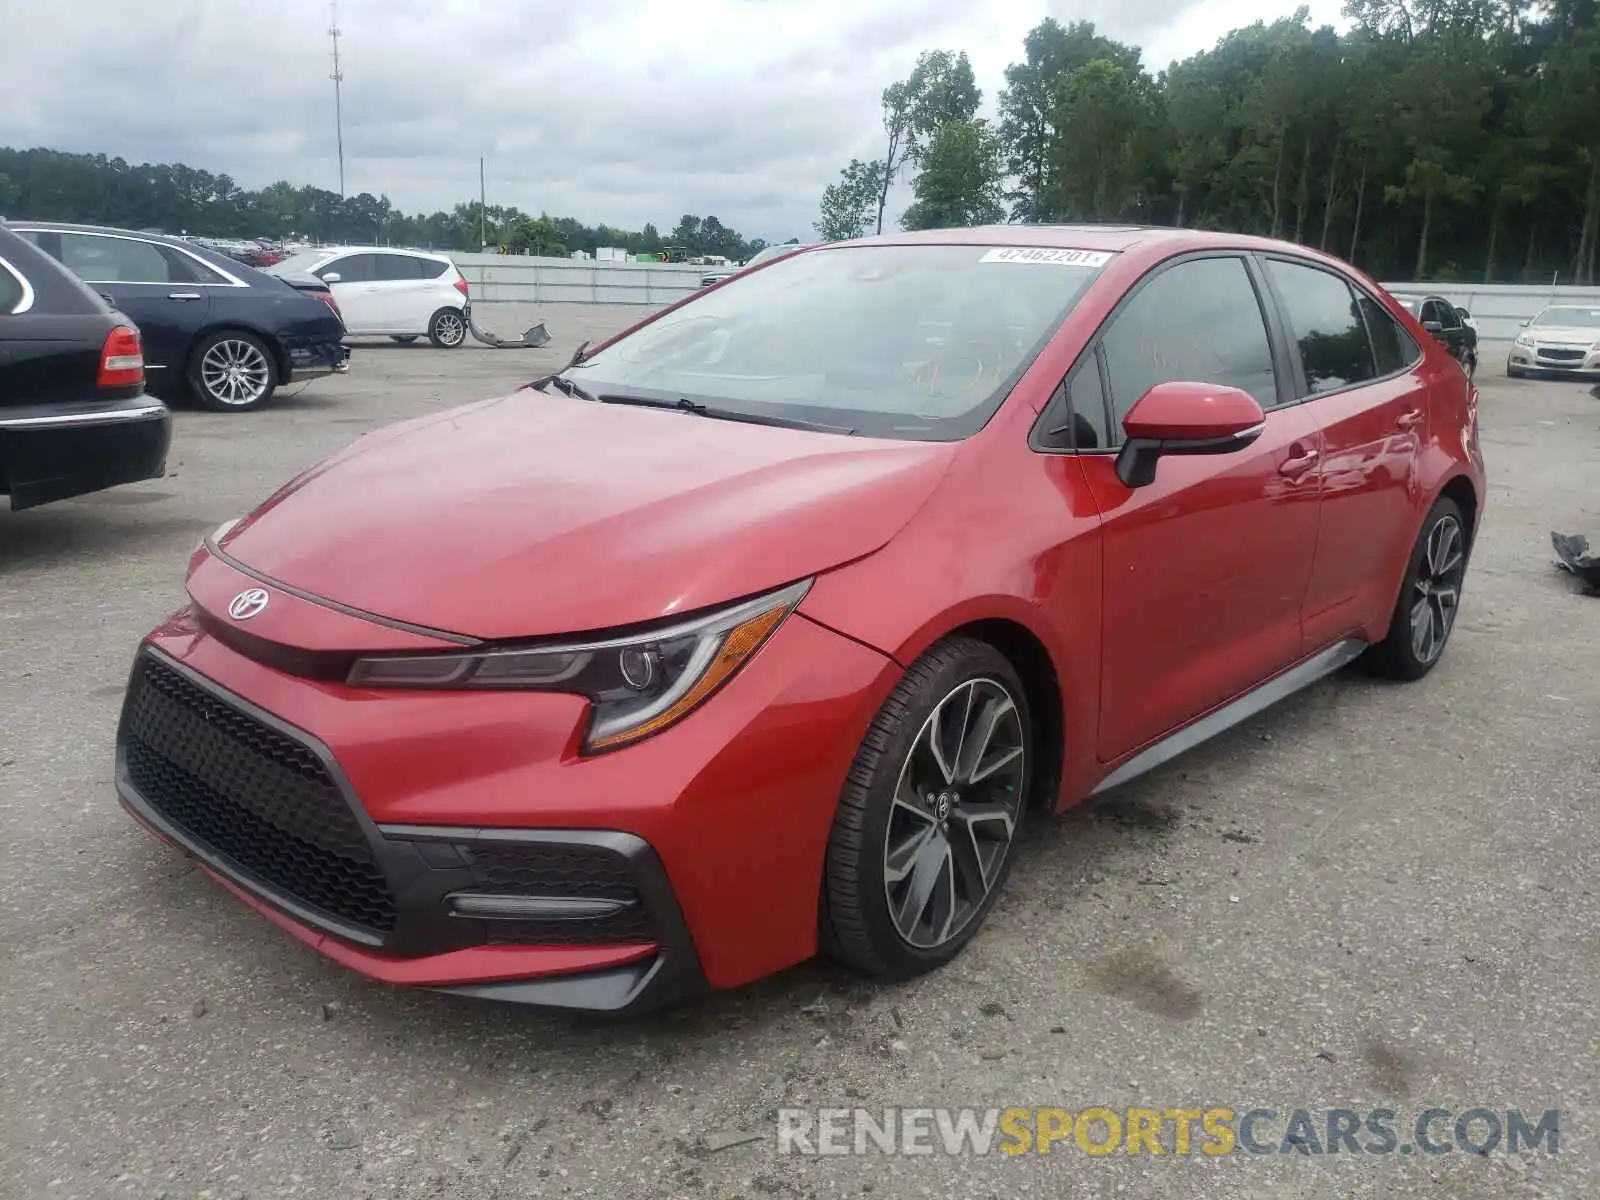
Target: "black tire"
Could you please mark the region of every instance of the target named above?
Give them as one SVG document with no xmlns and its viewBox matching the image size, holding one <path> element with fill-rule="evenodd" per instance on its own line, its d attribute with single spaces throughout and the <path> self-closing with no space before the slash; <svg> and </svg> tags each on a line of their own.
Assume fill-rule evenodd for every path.
<svg viewBox="0 0 1600 1200">
<path fill-rule="evenodd" d="M 458 348 L 465 343 L 469 331 L 464 311 L 456 308 L 444 308 L 439 310 L 430 318 L 428 326 L 428 336 L 434 347 L 442 349 L 453 349 Z"/>
<path fill-rule="evenodd" d="M 258 409 L 270 402 L 280 381 L 277 357 L 259 337 L 243 330 L 229 329 L 208 334 L 197 343 L 190 354 L 186 374 L 189 390 L 199 404 L 212 411 L 235 413 Z"/>
<path fill-rule="evenodd" d="M 1508 378 L 1515 379 L 1521 379 L 1526 377 L 1526 372 L 1520 368 L 1513 367 L 1508 364 L 1506 368 L 1506 374 Z"/>
<path fill-rule="evenodd" d="M 420 335 L 411 334 L 413 335 L 391 335 L 392 340 L 398 344 L 407 345 L 411 344 L 417 341 Z"/>
<path fill-rule="evenodd" d="M 1471 546 L 1471 535 L 1459 506 L 1447 497 L 1440 497 L 1425 518 L 1412 553 L 1385 639 L 1369 648 L 1362 663 L 1372 675 L 1404 681 L 1416 681 L 1430 672 L 1442 657 L 1454 627 Z M 1427 621 L 1442 624 L 1443 632 L 1436 642 L 1419 634 L 1417 611 L 1427 606 Z M 1444 594 L 1452 589 L 1454 598 L 1445 616 Z M 1442 551 L 1441 540 L 1449 540 L 1454 548 Z M 1449 561 L 1437 561 L 1443 554 Z"/>
<path fill-rule="evenodd" d="M 826 952 L 867 973 L 893 978 L 909 977 L 940 966 L 955 956 L 974 936 L 1004 885 L 1025 804 L 1033 761 L 1033 728 L 1024 687 L 1011 663 L 990 644 L 960 636 L 935 645 L 911 666 L 875 717 L 852 764 L 838 804 L 827 850 L 821 908 L 821 944 Z M 888 859 L 890 833 L 922 820 L 929 825 L 921 847 L 934 845 L 941 820 L 946 826 L 948 877 L 940 866 L 937 879 L 950 879 L 947 891 L 951 915 L 934 944 L 916 945 L 901 931 L 891 907 Z M 953 764 L 957 781 L 949 785 L 954 803 L 939 803 L 916 786 L 917 763 L 940 763 L 926 756 L 926 735 L 944 701 L 958 697 L 965 688 L 969 713 L 981 701 L 994 716 L 990 738 L 980 745 L 967 775 L 1010 752 L 1013 738 L 1021 753 L 975 783 L 960 784 L 963 756 L 959 746 Z M 904 775 L 910 791 L 930 797 L 916 809 L 894 801 Z M 987 890 L 978 901 L 961 885 L 975 866 Z M 917 873 L 907 867 L 902 881 L 908 901 Z M 911 917 L 914 931 L 933 905 L 931 900 Z M 1001 807 L 1013 814 L 1009 824 L 995 819 Z M 964 833 L 964 851 L 953 849 Z M 993 858 L 984 864 L 985 846 Z M 1000 695 L 1013 702 L 1006 710 Z"/>
</svg>

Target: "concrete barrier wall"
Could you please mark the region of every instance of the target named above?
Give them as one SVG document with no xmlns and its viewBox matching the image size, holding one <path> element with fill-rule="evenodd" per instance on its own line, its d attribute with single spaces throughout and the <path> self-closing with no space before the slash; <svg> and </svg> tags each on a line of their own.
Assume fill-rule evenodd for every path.
<svg viewBox="0 0 1600 1200">
<path fill-rule="evenodd" d="M 472 289 L 474 304 L 519 303 L 564 303 L 664 305 L 696 292 L 707 267 L 674 264 L 591 261 L 514 255 L 460 254 L 453 256 Z"/>
</svg>

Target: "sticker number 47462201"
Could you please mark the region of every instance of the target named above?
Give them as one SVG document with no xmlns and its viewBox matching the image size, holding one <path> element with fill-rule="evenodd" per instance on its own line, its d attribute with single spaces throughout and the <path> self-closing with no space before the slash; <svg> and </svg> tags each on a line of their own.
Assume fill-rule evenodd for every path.
<svg viewBox="0 0 1600 1200">
<path fill-rule="evenodd" d="M 1079 249 L 1070 249 L 1039 247 L 1008 247 L 989 250 L 979 261 L 985 263 L 1028 263 L 1077 266 L 1096 268 L 1105 266 L 1112 257 L 1112 253 Z"/>
</svg>

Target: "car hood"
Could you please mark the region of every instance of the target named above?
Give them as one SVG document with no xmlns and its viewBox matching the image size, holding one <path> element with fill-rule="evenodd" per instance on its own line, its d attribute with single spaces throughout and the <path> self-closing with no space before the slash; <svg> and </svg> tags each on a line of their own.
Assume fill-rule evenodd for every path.
<svg viewBox="0 0 1600 1200">
<path fill-rule="evenodd" d="M 1588 347 L 1600 342 L 1600 328 L 1581 326 L 1561 326 L 1551 325 L 1532 327 L 1524 330 L 1524 336 L 1528 336 L 1540 343 L 1547 343 Z"/>
<path fill-rule="evenodd" d="M 597 404 L 525 390 L 507 397 L 389 427 L 371 434 L 291 482 L 225 535 L 219 547 L 232 561 L 292 588 L 383 618 L 481 639 L 523 638 L 609 628 L 668 617 L 761 592 L 874 552 L 904 526 L 941 480 L 960 444 L 876 440 L 702 418 L 686 413 Z"/>
</svg>

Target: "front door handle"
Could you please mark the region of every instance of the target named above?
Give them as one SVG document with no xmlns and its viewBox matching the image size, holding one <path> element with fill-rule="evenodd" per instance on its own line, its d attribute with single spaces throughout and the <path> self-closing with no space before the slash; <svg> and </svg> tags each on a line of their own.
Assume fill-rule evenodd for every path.
<svg viewBox="0 0 1600 1200">
<path fill-rule="evenodd" d="M 201 294 L 193 292 L 174 292 L 169 294 L 168 298 L 173 300 L 184 301 L 201 300 Z"/>
<path fill-rule="evenodd" d="M 1397 418 L 1396 427 L 1402 430 L 1409 430 L 1422 423 L 1425 414 L 1419 409 L 1410 409 Z"/>
</svg>

